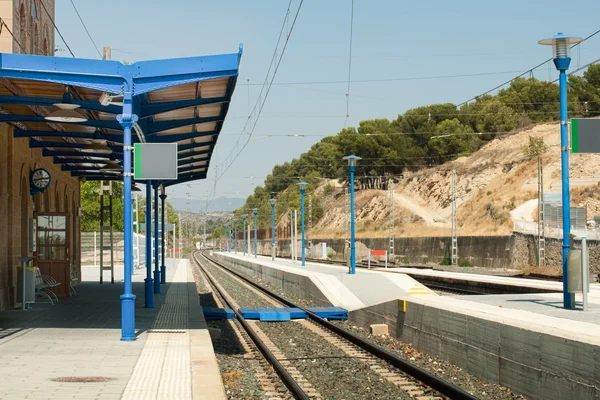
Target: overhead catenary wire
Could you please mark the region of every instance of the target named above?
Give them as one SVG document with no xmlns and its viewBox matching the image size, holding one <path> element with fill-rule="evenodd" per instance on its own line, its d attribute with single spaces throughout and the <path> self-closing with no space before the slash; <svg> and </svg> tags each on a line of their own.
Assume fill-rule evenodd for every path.
<svg viewBox="0 0 600 400">
<path fill-rule="evenodd" d="M 524 76 L 529 73 L 531 73 L 536 69 L 546 64 L 553 60 L 553 58 L 549 58 L 543 62 L 513 78 L 479 95 L 473 97 L 468 100 L 461 103 L 456 106 L 459 107 L 472 101 L 477 99 L 479 97 L 483 96 L 492 92 L 510 83 L 519 78 Z M 586 41 L 600 33 L 600 29 L 585 37 L 582 41 L 571 46 L 571 50 L 572 49 L 578 46 L 582 43 Z"/>
<path fill-rule="evenodd" d="M 90 40 L 94 46 L 99 56 L 102 58 L 102 55 L 99 49 L 91 35 L 79 12 L 76 6 L 75 5 L 73 0 L 70 0 L 71 3 L 74 9 Z"/>
<path fill-rule="evenodd" d="M 277 60 L 279 45 L 282 39 L 284 30 L 288 21 L 290 9 L 291 11 L 292 0 L 290 0 L 275 49 L 273 55 L 272 60 L 266 75 L 265 80 L 254 107 L 256 114 L 253 119 L 249 118 L 241 131 L 235 144 L 230 154 L 226 157 L 224 162 L 225 166 L 220 167 L 215 179 L 215 184 L 229 169 L 247 146 L 251 139 L 267 99 L 271 90 L 272 85 L 280 66 L 287 47 L 304 1 L 305 0 L 301 0 L 296 11 L 292 24 L 288 29 L 283 47 Z M 235 153 L 242 137 L 247 137 L 241 148 Z M 270 72 L 274 65 L 273 73 L 269 80 Z M 228 158 L 231 158 L 231 162 L 227 163 Z M 245 126 L 251 124 L 249 128 Z M 243 136 L 246 131 L 247 135 Z M 263 98 L 263 92 L 265 93 Z"/>
<path fill-rule="evenodd" d="M 73 52 L 61 33 L 56 24 L 54 20 L 48 11 L 44 3 L 44 1 L 41 1 L 40 3 L 55 29 L 61 38 L 63 42 L 67 48 L 72 57 L 75 58 L 75 56 Z"/>
<path fill-rule="evenodd" d="M 19 47 L 22 53 L 25 53 L 25 50 L 22 45 L 5 22 L 4 19 L 0 18 L 0 24 L 6 28 L 8 32 L 13 38 Z"/>
<path fill-rule="evenodd" d="M 344 124 L 344 129 L 347 125 L 347 123 L 349 116 L 350 93 L 351 81 L 351 75 L 352 59 L 353 31 L 354 9 L 354 0 L 352 0 L 351 3 L 350 31 L 349 46 L 348 74 L 348 79 L 346 97 L 346 114 Z"/>
</svg>

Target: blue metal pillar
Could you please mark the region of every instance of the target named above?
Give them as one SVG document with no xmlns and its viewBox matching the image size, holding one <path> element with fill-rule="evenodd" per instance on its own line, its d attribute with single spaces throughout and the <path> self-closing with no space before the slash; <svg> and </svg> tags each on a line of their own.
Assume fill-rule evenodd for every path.
<svg viewBox="0 0 600 400">
<path fill-rule="evenodd" d="M 156 182 L 154 188 L 154 263 L 155 267 L 154 272 L 154 293 L 160 294 L 160 281 L 159 258 L 159 217 L 158 208 L 159 198 L 158 187 L 160 183 Z"/>
<path fill-rule="evenodd" d="M 350 273 L 355 275 L 356 261 L 355 236 L 355 220 L 354 197 L 354 176 L 355 166 L 351 165 L 349 168 L 350 172 L 350 210 L 351 216 L 350 214 L 351 224 L 351 269 Z"/>
<path fill-rule="evenodd" d="M 135 334 L 135 296 L 132 291 L 133 255 L 133 230 L 132 209 L 131 186 L 132 182 L 131 173 L 131 145 L 132 141 L 131 134 L 131 130 L 138 118 L 133 112 L 132 107 L 131 85 L 128 85 L 129 90 L 124 93 L 123 114 L 116 117 L 124 129 L 123 134 L 124 186 L 124 288 L 123 293 L 120 297 L 121 301 L 121 325 L 122 333 L 121 340 L 126 341 L 133 341 L 136 339 Z"/>
<path fill-rule="evenodd" d="M 257 257 L 257 209 L 255 209 L 253 210 L 254 222 L 254 255 L 256 259 Z"/>
<path fill-rule="evenodd" d="M 557 58 L 553 60 L 560 73 L 559 79 L 560 91 L 560 113 L 561 135 L 561 172 L 562 184 L 563 240 L 562 254 L 563 276 L 563 292 L 564 308 L 569 309 L 575 308 L 575 293 L 569 293 L 568 280 L 567 278 L 568 274 L 567 257 L 570 246 L 570 199 L 569 166 L 568 115 L 567 84 L 567 76 L 566 72 L 570 63 L 570 58 Z"/>
<path fill-rule="evenodd" d="M 152 181 L 146 181 L 146 211 L 145 216 L 146 221 L 145 225 L 146 253 L 146 258 L 145 262 L 146 266 L 145 291 L 145 308 L 154 308 L 154 295 L 153 290 L 152 267 L 152 193 Z"/>
<path fill-rule="evenodd" d="M 230 224 L 229 221 L 226 225 L 227 235 L 227 250 L 230 254 L 231 252 L 231 245 L 230 241 L 231 239 L 230 228 Z"/>
<path fill-rule="evenodd" d="M 162 254 L 161 259 L 160 284 L 166 284 L 166 276 L 165 253 L 166 242 L 165 237 L 165 201 L 167 197 L 166 193 L 162 192 L 160 196 L 161 202 L 161 223 L 162 227 L 161 232 L 161 250 Z M 164 191 L 164 186 L 163 189 Z"/>
</svg>

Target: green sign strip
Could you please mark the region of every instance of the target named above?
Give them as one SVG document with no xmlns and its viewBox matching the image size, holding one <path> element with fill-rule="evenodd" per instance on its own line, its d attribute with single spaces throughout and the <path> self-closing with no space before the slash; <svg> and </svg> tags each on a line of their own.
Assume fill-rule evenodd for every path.
<svg viewBox="0 0 600 400">
<path fill-rule="evenodd" d="M 141 164 L 142 166 L 142 160 L 141 153 L 142 153 L 140 144 L 136 143 L 135 145 L 134 143 L 134 179 L 139 179 L 141 175 L 142 169 Z"/>
<path fill-rule="evenodd" d="M 579 123 L 578 119 L 572 119 L 571 122 L 571 152 L 574 153 L 579 153 Z"/>
</svg>

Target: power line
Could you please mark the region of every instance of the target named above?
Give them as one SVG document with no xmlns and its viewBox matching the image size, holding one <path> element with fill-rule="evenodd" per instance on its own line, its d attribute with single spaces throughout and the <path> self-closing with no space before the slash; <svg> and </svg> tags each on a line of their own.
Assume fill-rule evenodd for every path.
<svg viewBox="0 0 600 400">
<path fill-rule="evenodd" d="M 89 38 L 93 44 L 99 55 L 102 59 L 102 55 L 98 47 L 92 37 L 80 14 L 76 6 L 75 5 L 73 0 L 70 0 L 71 3 L 77 15 L 87 34 Z"/>
<path fill-rule="evenodd" d="M 223 168 L 219 168 L 220 175 L 216 177 L 216 180 L 220 179 L 236 160 L 246 147 L 250 141 L 267 99 L 283 58 L 293 30 L 297 21 L 298 16 L 303 4 L 304 0 L 301 0 L 293 20 L 292 24 L 287 33 L 284 44 L 277 60 L 277 52 L 289 14 L 291 8 L 292 0 L 290 0 L 286 14 L 282 26 L 277 44 L 275 48 L 272 60 L 266 75 L 264 83 L 253 110 L 257 112 L 253 121 L 249 118 L 246 123 L 239 136 L 234 148 L 227 158 L 232 157 L 231 162 Z M 239 143 L 248 124 L 251 124 L 246 140 L 241 149 L 234 156 L 233 154 Z M 275 68 L 269 82 L 269 75 L 274 64 Z M 266 87 L 266 90 L 263 99 L 262 94 Z"/>
<path fill-rule="evenodd" d="M 75 56 L 71 49 L 64 38 L 62 34 L 55 23 L 54 19 L 52 17 L 48 11 L 44 3 L 44 1 L 41 1 L 40 3 L 45 11 L 50 20 L 51 20 L 52 24 L 70 53 L 74 59 L 76 57 Z"/>
<path fill-rule="evenodd" d="M 511 71 L 485 72 L 479 73 L 460 74 L 450 75 L 427 76 L 417 77 L 387 78 L 350 80 L 350 83 L 367 83 L 382 82 L 405 81 L 440 79 L 487 76 L 509 74 L 518 73 L 523 70 L 513 70 Z M 309 81 L 283 82 L 273 83 L 274 86 L 307 85 L 341 84 L 347 84 L 348 80 L 330 80 L 328 81 Z M 252 83 L 246 84 L 243 83 L 236 86 L 255 85 L 261 85 Z M 530 71 L 528 69 L 524 74 Z"/>
<path fill-rule="evenodd" d="M 25 53 L 25 50 L 19 41 L 14 35 L 8 26 L 2 18 L 0 18 L 0 24 L 4 26 L 12 37 L 18 45 L 21 50 L 22 53 Z"/>
<path fill-rule="evenodd" d="M 349 116 L 349 107 L 350 95 L 351 77 L 352 55 L 353 33 L 354 6 L 354 0 L 352 0 L 351 5 L 350 31 L 349 50 L 348 73 L 348 80 L 346 98 L 346 115 L 344 124 L 344 128 L 346 127 Z"/>
<path fill-rule="evenodd" d="M 531 73 L 536 69 L 553 60 L 553 58 L 549 58 L 543 62 L 513 78 L 481 94 L 461 103 L 456 106 L 459 107 L 489 93 L 496 90 L 529 73 Z M 600 30 L 598 30 L 593 33 L 585 38 L 580 42 L 575 44 L 570 48 L 572 49 L 578 46 L 582 43 L 593 37 L 599 33 L 600 33 Z"/>
</svg>

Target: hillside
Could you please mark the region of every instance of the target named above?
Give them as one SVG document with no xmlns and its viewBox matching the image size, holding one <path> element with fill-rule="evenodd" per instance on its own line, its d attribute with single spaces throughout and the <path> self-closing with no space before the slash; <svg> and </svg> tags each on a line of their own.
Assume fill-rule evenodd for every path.
<svg viewBox="0 0 600 400">
<path fill-rule="evenodd" d="M 528 144 L 530 136 L 542 138 L 549 149 L 543 157 L 544 171 L 544 191 L 549 192 L 560 192 L 560 136 L 558 123 L 547 123 L 491 141 L 469 156 L 459 158 L 436 167 L 407 173 L 395 183 L 395 236 L 438 236 L 451 234 L 451 185 L 452 169 L 456 170 L 457 180 L 456 197 L 459 235 L 494 235 L 511 234 L 513 227 L 513 218 L 533 221 L 537 206 L 537 159 L 527 159 L 522 149 Z M 570 159 L 571 185 L 574 206 L 588 206 L 588 219 L 600 214 L 600 202 L 597 195 L 600 191 L 600 163 L 595 155 L 572 155 Z M 387 190 L 363 190 L 356 193 L 356 228 L 358 237 L 387 237 L 389 233 L 390 198 Z M 325 216 L 313 227 L 312 238 L 344 237 L 344 188 L 335 180 L 322 183 L 315 193 L 320 197 Z"/>
</svg>

